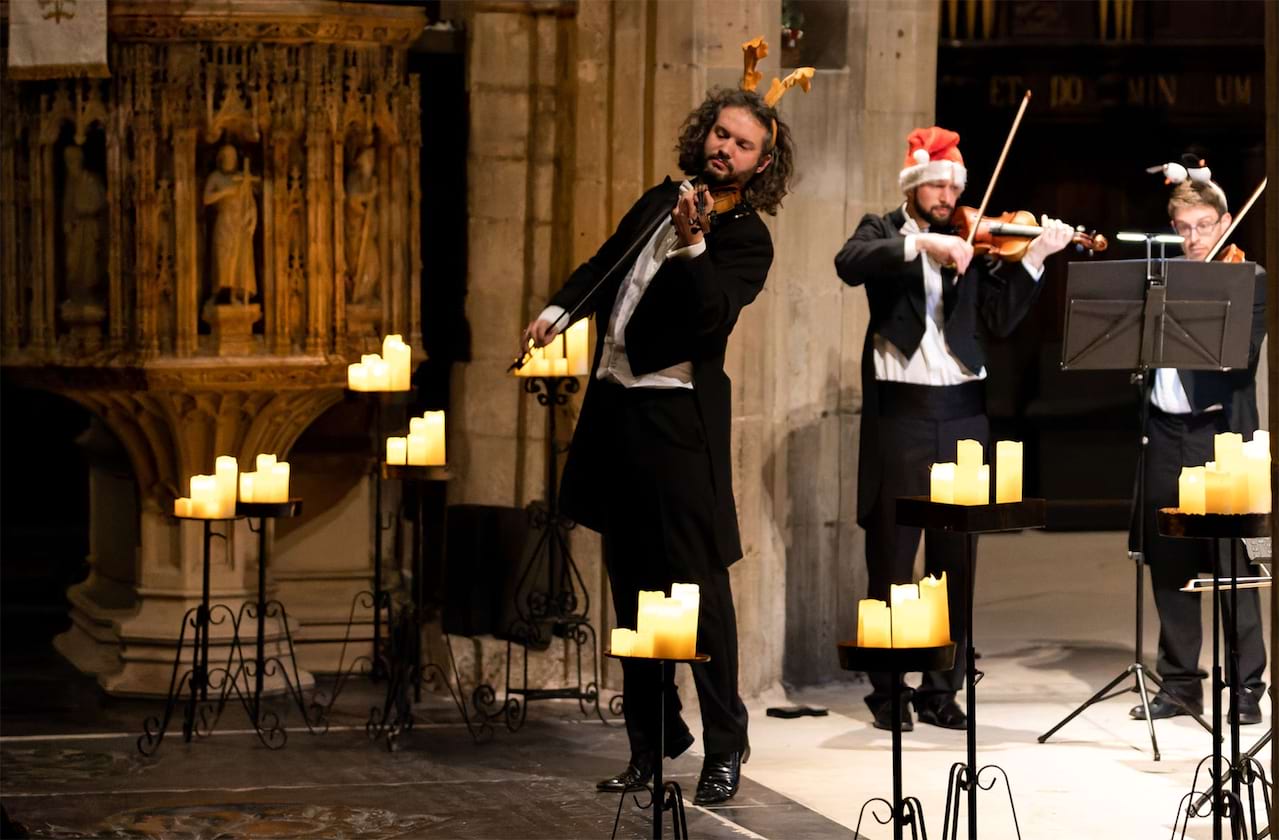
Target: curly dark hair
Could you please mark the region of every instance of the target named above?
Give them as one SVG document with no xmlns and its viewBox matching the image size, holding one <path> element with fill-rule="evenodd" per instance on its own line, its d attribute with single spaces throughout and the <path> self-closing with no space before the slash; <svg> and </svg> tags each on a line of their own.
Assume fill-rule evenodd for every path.
<svg viewBox="0 0 1279 840">
<path fill-rule="evenodd" d="M 757 210 L 775 215 L 788 188 L 794 169 L 794 146 L 789 129 L 773 107 L 766 105 L 759 93 L 733 88 L 718 88 L 711 91 L 701 105 L 689 114 L 682 128 L 676 148 L 679 154 L 679 166 L 686 175 L 692 177 L 704 174 L 706 161 L 704 155 L 705 141 L 723 107 L 740 107 L 749 111 L 765 128 L 764 153 L 772 156 L 772 162 L 763 172 L 755 175 L 746 184 L 742 192 L 746 201 Z M 772 136 L 775 123 L 777 137 Z"/>
</svg>

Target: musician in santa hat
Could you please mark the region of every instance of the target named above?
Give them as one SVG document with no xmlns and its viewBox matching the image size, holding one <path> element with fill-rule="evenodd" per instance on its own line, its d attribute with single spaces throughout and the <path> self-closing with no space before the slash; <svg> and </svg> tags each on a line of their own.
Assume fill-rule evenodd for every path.
<svg viewBox="0 0 1279 840">
<path fill-rule="evenodd" d="M 1009 335 L 1029 311 L 1038 294 L 1044 259 L 1068 245 L 1073 230 L 1059 221 L 1043 217 L 1043 232 L 1030 243 L 1022 261 L 1004 264 L 973 258 L 973 247 L 951 229 L 967 176 L 956 132 L 935 126 L 911 131 L 899 183 L 906 200 L 885 215 L 866 214 L 834 260 L 843 282 L 865 288 L 871 311 L 862 360 L 863 406 L 860 439 L 857 521 L 865 529 L 870 598 L 888 600 L 891 584 L 911 583 L 920 530 L 895 524 L 895 498 L 929 493 L 929 464 L 956 461 L 956 441 L 971 438 L 989 444 L 989 422 L 985 412 L 986 337 Z M 952 640 L 964 647 L 963 594 L 967 589 L 963 536 L 931 531 L 925 546 L 925 573 L 948 576 Z M 954 699 L 964 680 L 964 657 L 958 655 L 951 670 L 925 673 L 912 701 L 921 722 L 952 729 L 966 729 L 968 719 Z M 866 699 L 879 729 L 891 728 L 891 691 L 909 692 L 903 684 L 893 687 L 890 674 L 870 674 L 874 690 Z M 914 728 L 909 704 L 902 703 L 903 730 Z"/>
</svg>

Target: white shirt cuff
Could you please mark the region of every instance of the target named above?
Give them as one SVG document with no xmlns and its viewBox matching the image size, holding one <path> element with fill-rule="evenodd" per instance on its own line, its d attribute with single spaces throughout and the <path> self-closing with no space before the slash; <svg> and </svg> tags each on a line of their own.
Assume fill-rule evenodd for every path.
<svg viewBox="0 0 1279 840">
<path fill-rule="evenodd" d="M 677 257 L 683 259 L 691 259 L 701 255 L 706 249 L 706 243 L 704 238 L 702 240 L 691 245 L 682 248 L 674 249 L 668 252 L 667 257 Z"/>
<path fill-rule="evenodd" d="M 556 324 L 556 329 L 550 334 L 553 336 L 563 331 L 568 326 L 565 322 L 556 323 L 567 310 L 557 305 L 548 305 L 541 313 L 538 317 L 538 320 L 545 320 L 552 324 Z"/>
<path fill-rule="evenodd" d="M 905 237 L 904 252 L 904 262 L 913 262 L 919 255 L 915 234 L 910 234 Z"/>
<path fill-rule="evenodd" d="M 1044 271 L 1044 266 L 1042 262 L 1035 264 L 1030 257 L 1022 259 L 1022 265 L 1030 275 L 1034 281 L 1038 282 L 1041 278 Z"/>
</svg>

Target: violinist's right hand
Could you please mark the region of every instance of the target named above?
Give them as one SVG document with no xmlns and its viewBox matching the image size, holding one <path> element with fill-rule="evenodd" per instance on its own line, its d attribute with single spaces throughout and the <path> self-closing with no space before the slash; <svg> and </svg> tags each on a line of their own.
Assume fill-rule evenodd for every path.
<svg viewBox="0 0 1279 840">
<path fill-rule="evenodd" d="M 529 323 L 522 335 L 521 351 L 526 353 L 531 341 L 533 347 L 544 347 L 555 337 L 556 333 L 552 327 L 552 323 L 545 319 L 539 318 Z"/>
<path fill-rule="evenodd" d="M 915 244 L 918 251 L 932 257 L 940 266 L 954 265 L 959 276 L 964 274 L 973 256 L 973 247 L 964 239 L 954 235 L 931 233 L 915 234 Z"/>
</svg>

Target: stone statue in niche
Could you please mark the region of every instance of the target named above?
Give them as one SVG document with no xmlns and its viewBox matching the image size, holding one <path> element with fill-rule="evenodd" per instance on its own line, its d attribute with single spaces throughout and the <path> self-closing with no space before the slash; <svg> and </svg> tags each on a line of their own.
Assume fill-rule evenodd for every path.
<svg viewBox="0 0 1279 840">
<path fill-rule="evenodd" d="M 238 169 L 238 151 L 230 144 L 221 146 L 217 155 L 217 168 L 208 176 L 203 195 L 204 206 L 216 205 L 216 215 L 210 247 L 212 276 L 211 285 L 215 298 L 247 304 L 257 292 L 257 285 L 253 241 L 258 219 L 256 200 L 253 195 L 254 183 L 261 180 L 251 174 L 248 159 L 244 161 L 242 169 Z"/>
<path fill-rule="evenodd" d="M 106 206 L 106 190 L 103 180 L 95 173 L 84 168 L 83 149 L 76 145 L 69 145 L 64 150 L 65 178 L 62 205 L 62 228 L 65 239 L 66 279 L 67 302 L 77 308 L 100 304 L 100 292 L 104 265 Z"/>
<path fill-rule="evenodd" d="M 347 289 L 349 300 L 355 304 L 374 303 L 379 297 L 381 268 L 377 234 L 378 223 L 376 210 L 377 180 L 375 173 L 376 150 L 367 146 L 359 152 L 353 165 L 347 171 L 345 182 L 345 252 L 349 275 Z"/>
</svg>

